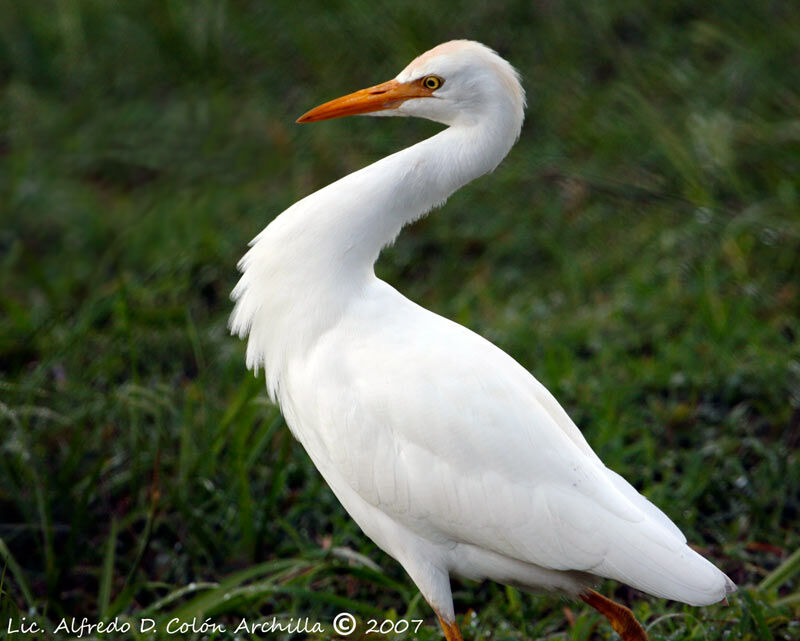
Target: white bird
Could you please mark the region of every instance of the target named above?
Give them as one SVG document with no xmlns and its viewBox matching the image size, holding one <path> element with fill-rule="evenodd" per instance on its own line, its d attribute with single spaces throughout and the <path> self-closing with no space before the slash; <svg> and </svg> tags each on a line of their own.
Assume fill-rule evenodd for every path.
<svg viewBox="0 0 800 641">
<path fill-rule="evenodd" d="M 460 640 L 450 588 L 450 574 L 492 580 L 530 590 L 550 590 L 581 598 L 603 613 L 626 640 L 647 639 L 631 611 L 590 589 L 602 577 L 611 578 L 656 596 L 699 606 L 719 602 L 735 589 L 733 581 L 688 546 L 684 536 L 668 517 L 599 459 L 571 419 L 544 386 L 502 350 L 470 330 L 417 305 L 375 276 L 373 266 L 382 248 L 393 241 L 403 226 L 419 218 L 468 182 L 495 169 L 519 138 L 526 99 L 516 70 L 492 50 L 474 41 L 445 42 L 415 59 L 392 80 L 320 105 L 297 120 L 302 123 L 355 114 L 417 116 L 448 125 L 442 132 L 349 175 L 300 200 L 271 222 L 254 240 L 239 265 L 242 275 L 233 292 L 232 332 L 248 338 L 247 366 L 265 372 L 268 393 L 279 405 L 289 427 L 350 515 L 377 545 L 400 562 L 438 616 L 448 641 Z"/>
</svg>

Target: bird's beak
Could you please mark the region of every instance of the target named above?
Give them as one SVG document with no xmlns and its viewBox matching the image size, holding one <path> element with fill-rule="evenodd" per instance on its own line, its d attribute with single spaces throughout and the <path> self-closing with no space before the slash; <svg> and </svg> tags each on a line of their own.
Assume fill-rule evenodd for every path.
<svg viewBox="0 0 800 641">
<path fill-rule="evenodd" d="M 323 104 L 309 111 L 297 119 L 296 123 L 305 123 L 396 108 L 404 101 L 413 98 L 430 97 L 433 92 L 416 81 L 403 83 L 396 80 L 391 80 L 381 84 L 354 92 Z"/>
</svg>

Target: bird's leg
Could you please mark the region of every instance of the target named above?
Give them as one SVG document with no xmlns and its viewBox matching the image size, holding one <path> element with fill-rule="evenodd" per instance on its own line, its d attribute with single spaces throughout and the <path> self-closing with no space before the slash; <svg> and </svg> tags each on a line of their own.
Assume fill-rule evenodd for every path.
<svg viewBox="0 0 800 641">
<path fill-rule="evenodd" d="M 630 609 L 613 601 L 593 590 L 589 590 L 587 593 L 579 595 L 581 599 L 606 617 L 614 629 L 624 641 L 649 641 L 644 629 L 634 616 Z"/>
<path fill-rule="evenodd" d="M 458 626 L 455 620 L 451 623 L 447 623 L 443 617 L 437 613 L 437 616 L 444 633 L 446 641 L 464 641 Z"/>
</svg>

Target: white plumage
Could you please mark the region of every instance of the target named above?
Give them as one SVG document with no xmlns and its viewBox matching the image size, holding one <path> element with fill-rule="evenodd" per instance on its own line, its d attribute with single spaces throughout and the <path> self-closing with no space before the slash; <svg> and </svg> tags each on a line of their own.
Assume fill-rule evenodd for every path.
<svg viewBox="0 0 800 641">
<path fill-rule="evenodd" d="M 402 564 L 436 612 L 448 625 L 454 621 L 449 573 L 577 595 L 601 577 L 613 578 L 654 595 L 701 606 L 719 601 L 736 588 L 724 574 L 687 546 L 679 528 L 616 473 L 606 468 L 553 396 L 511 357 L 472 331 L 416 305 L 374 275 L 373 266 L 382 247 L 392 242 L 401 228 L 440 203 L 461 186 L 496 167 L 516 141 L 523 121 L 524 94 L 514 69 L 490 49 L 471 41 L 452 41 L 419 56 L 392 81 L 321 106 L 300 119 L 310 121 L 354 113 L 421 116 L 449 125 L 441 133 L 351 174 L 301 200 L 277 217 L 255 240 L 239 266 L 243 274 L 233 293 L 232 332 L 248 338 L 247 367 L 265 370 L 268 392 L 279 404 L 292 431 L 351 516 L 378 545 Z"/>
</svg>

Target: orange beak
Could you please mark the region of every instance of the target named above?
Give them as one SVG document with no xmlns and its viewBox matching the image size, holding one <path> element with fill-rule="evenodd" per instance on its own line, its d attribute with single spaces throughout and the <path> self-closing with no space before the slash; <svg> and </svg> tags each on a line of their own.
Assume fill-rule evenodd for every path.
<svg viewBox="0 0 800 641">
<path fill-rule="evenodd" d="M 394 80 L 390 81 L 352 93 L 325 103 L 309 111 L 297 119 L 296 123 L 304 123 L 397 108 L 404 101 L 413 98 L 430 97 L 433 91 L 422 86 L 419 81 L 404 83 Z"/>
</svg>

